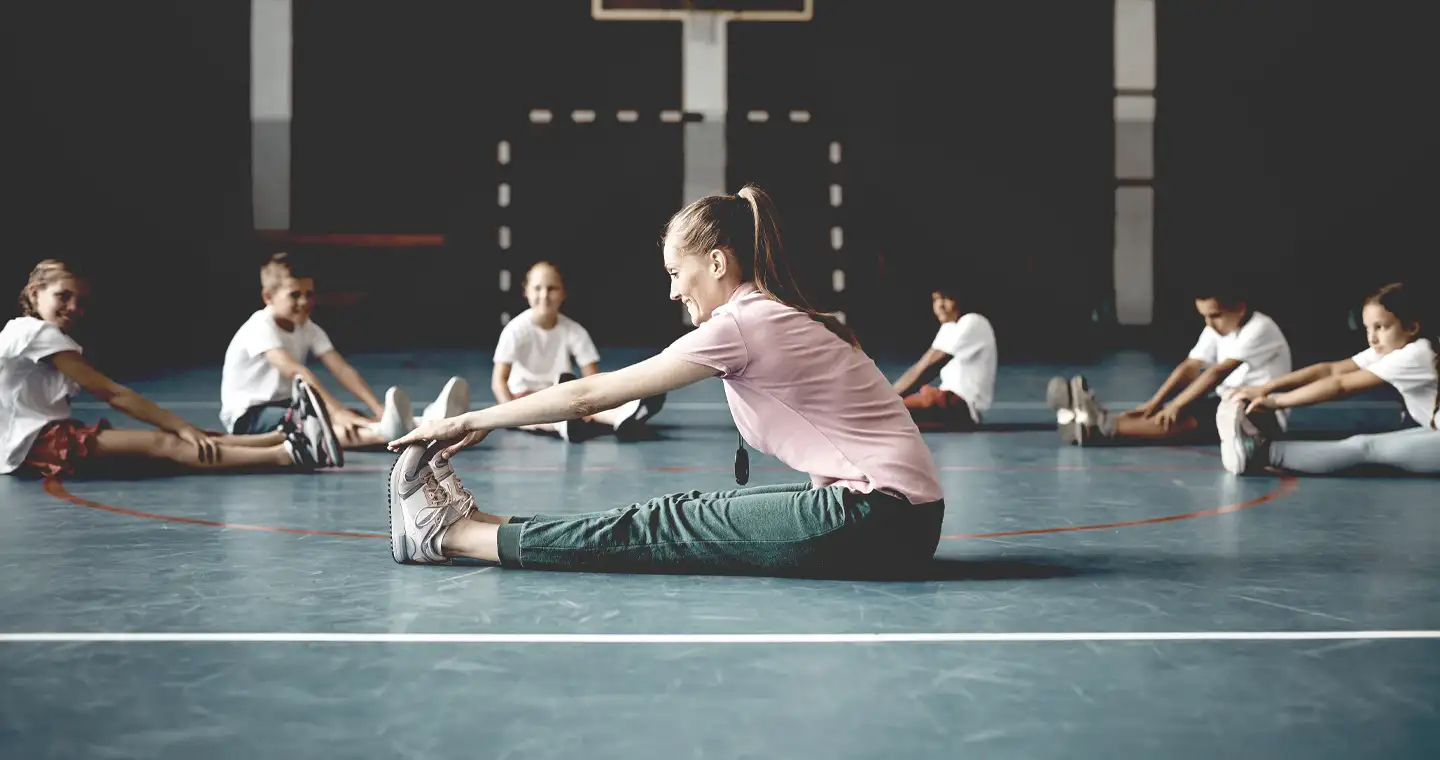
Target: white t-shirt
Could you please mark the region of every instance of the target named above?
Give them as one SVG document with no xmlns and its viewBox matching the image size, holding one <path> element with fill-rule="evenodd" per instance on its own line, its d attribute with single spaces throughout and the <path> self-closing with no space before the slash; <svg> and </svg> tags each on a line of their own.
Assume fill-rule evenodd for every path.
<svg viewBox="0 0 1440 760">
<path fill-rule="evenodd" d="M 50 422 L 67 419 L 71 416 L 70 398 L 79 391 L 79 386 L 48 362 L 47 358 L 64 351 L 82 352 L 81 347 L 54 325 L 34 317 L 21 317 L 9 321 L 0 332 L 0 474 L 13 472 L 23 463 L 40 431 Z"/>
<path fill-rule="evenodd" d="M 1436 353 L 1429 339 L 1422 338 L 1411 342 L 1405 346 L 1382 356 L 1371 347 L 1351 358 L 1360 369 L 1367 370 L 1393 386 L 1400 392 L 1405 406 L 1412 419 L 1422 426 L 1429 427 L 1432 423 L 1439 422 L 1435 410 L 1437 387 L 1440 383 L 1434 364 Z"/>
<path fill-rule="evenodd" d="M 334 349 L 326 332 L 311 319 L 287 332 L 278 326 L 268 309 L 261 309 L 253 314 L 234 335 L 225 355 L 221 389 L 222 403 L 220 418 L 226 430 L 231 430 L 235 422 L 251 407 L 286 400 L 290 392 L 289 384 L 263 354 L 269 350 L 282 347 L 298 362 L 305 363 L 309 355 L 322 356 Z"/>
<path fill-rule="evenodd" d="M 997 371 L 998 347 L 992 325 L 984 316 L 974 313 L 962 315 L 956 322 L 942 323 L 930 347 L 953 356 L 940 371 L 940 389 L 953 393 L 965 399 L 977 424 L 992 404 Z"/>
<path fill-rule="evenodd" d="M 1232 359 L 1242 363 L 1225 378 L 1216 390 L 1222 396 L 1226 390 L 1240 387 L 1261 385 L 1292 371 L 1292 359 L 1289 345 L 1283 333 L 1273 319 L 1257 310 L 1238 331 L 1223 336 L 1208 326 L 1203 330 L 1197 343 L 1189 353 L 1189 358 L 1200 360 L 1208 366 Z"/>
<path fill-rule="evenodd" d="M 586 330 L 578 323 L 561 313 L 554 328 L 546 330 L 533 323 L 532 310 L 527 309 L 509 321 L 500 334 L 493 359 L 495 363 L 512 364 L 507 387 L 514 394 L 539 391 L 556 384 L 561 374 L 572 371 L 572 357 L 575 364 L 582 367 L 599 361 L 599 354 Z"/>
</svg>

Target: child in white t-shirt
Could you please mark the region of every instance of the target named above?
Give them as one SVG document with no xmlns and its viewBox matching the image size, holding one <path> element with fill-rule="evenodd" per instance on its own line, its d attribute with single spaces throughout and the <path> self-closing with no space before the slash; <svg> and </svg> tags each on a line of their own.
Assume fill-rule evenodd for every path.
<svg viewBox="0 0 1440 760">
<path fill-rule="evenodd" d="M 1217 427 L 1222 440 L 1222 456 L 1226 469 L 1235 474 L 1253 473 L 1269 467 L 1296 473 L 1334 473 L 1369 464 L 1416 474 L 1440 474 L 1440 362 L 1440 342 L 1423 337 L 1422 330 L 1436 331 L 1434 321 L 1422 322 L 1420 296 L 1406 291 L 1403 283 L 1391 283 L 1367 296 L 1362 312 L 1369 348 L 1347 359 L 1316 364 L 1256 386 L 1238 388 L 1218 410 Z M 1399 391 L 1406 410 L 1417 426 L 1376 435 L 1358 435 L 1339 441 L 1272 441 L 1248 419 L 1257 411 L 1286 409 L 1314 404 L 1387 384 Z"/>
<path fill-rule="evenodd" d="M 494 365 L 491 386 L 497 402 L 502 404 L 575 378 L 573 366 L 578 365 L 582 377 L 599 374 L 599 354 L 587 331 L 581 325 L 559 312 L 566 295 L 562 275 L 553 263 L 542 261 L 530 266 L 522 286 L 529 308 L 513 318 L 503 328 L 493 357 Z M 606 429 L 612 430 L 621 438 L 635 438 L 646 421 L 660 411 L 666 395 L 660 394 L 577 420 L 526 426 L 521 429 L 537 432 L 553 432 L 569 442 L 578 442 Z"/>
<path fill-rule="evenodd" d="M 1245 301 L 1225 288 L 1213 288 L 1197 295 L 1194 306 L 1206 324 L 1196 344 L 1147 403 L 1117 415 L 1105 410 L 1091 392 L 1085 377 L 1052 378 L 1047 389 L 1047 402 L 1056 413 L 1062 442 L 1077 445 L 1125 440 L 1171 440 L 1180 438 L 1213 440 L 1208 433 L 1222 398 L 1235 388 L 1264 383 L 1292 371 L 1292 359 L 1288 341 L 1276 322 L 1264 313 L 1251 310 Z M 1265 413 L 1259 423 L 1277 433 L 1286 427 L 1285 415 L 1272 413 Z"/>
<path fill-rule="evenodd" d="M 383 405 L 357 370 L 336 350 L 325 331 L 311 319 L 315 295 L 314 278 L 286 254 L 275 254 L 261 269 L 262 297 L 266 307 L 253 313 L 232 338 L 225 355 L 221 389 L 221 421 L 227 431 L 236 434 L 269 432 L 280 425 L 285 415 L 300 402 L 301 391 L 317 397 L 315 404 L 326 411 L 341 446 L 351 448 L 380 445 L 413 428 L 416 424 L 410 400 L 400 388 L 389 388 Z M 372 417 L 345 407 L 324 387 L 305 363 L 310 356 L 318 357 L 340 383 L 371 409 Z M 459 377 L 450 379 L 438 400 L 427 409 L 426 416 L 453 416 L 469 410 L 468 385 Z"/>
<path fill-rule="evenodd" d="M 81 347 L 66 332 L 82 316 L 87 287 L 62 261 L 44 260 L 34 268 L 19 298 L 23 316 L 9 321 L 0 332 L 0 473 L 26 472 L 55 477 L 81 472 L 94 460 L 122 458 L 168 460 L 182 466 L 204 470 L 250 467 L 320 467 L 340 465 L 333 451 L 325 445 L 321 419 L 303 414 L 290 416 L 283 427 L 263 435 L 219 435 L 207 433 L 141 395 L 103 375 L 83 358 Z M 92 426 L 71 417 L 70 399 L 83 387 L 114 408 L 159 430 L 116 430 L 105 419 Z"/>
<path fill-rule="evenodd" d="M 978 313 L 960 314 L 954 290 L 938 289 L 932 292 L 932 310 L 941 325 L 927 352 L 895 382 L 893 387 L 902 397 L 913 418 L 921 427 L 954 430 L 971 430 L 980 423 L 993 400 L 998 358 L 996 337 L 990 321 Z M 940 382 L 938 387 L 928 384 L 938 376 Z"/>
</svg>

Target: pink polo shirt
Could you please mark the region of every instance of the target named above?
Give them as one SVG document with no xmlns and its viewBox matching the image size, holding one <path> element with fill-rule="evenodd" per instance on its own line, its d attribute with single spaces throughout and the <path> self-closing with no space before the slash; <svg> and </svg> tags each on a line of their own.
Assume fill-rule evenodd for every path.
<svg viewBox="0 0 1440 760">
<path fill-rule="evenodd" d="M 760 452 L 773 455 L 787 466 L 809 474 L 816 488 L 838 484 L 858 492 L 886 491 L 918 505 L 944 498 L 933 457 L 902 401 L 872 360 L 804 313 L 764 296 L 752 283 L 745 283 L 704 323 L 669 346 L 663 353 L 720 371 L 731 412 L 746 442 Z"/>
</svg>

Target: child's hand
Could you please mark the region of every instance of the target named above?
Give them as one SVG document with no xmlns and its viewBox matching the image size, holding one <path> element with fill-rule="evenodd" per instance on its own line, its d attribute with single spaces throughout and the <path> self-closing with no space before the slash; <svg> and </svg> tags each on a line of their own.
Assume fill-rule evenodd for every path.
<svg viewBox="0 0 1440 760">
<path fill-rule="evenodd" d="M 1259 387 L 1255 386 L 1247 386 L 1234 389 L 1230 391 L 1225 400 L 1232 402 L 1243 401 L 1253 401 L 1264 398 L 1267 394 Z"/>
<path fill-rule="evenodd" d="M 1281 408 L 1273 396 L 1266 395 L 1262 395 L 1257 398 L 1252 399 L 1245 410 L 1245 414 L 1249 414 L 1256 411 L 1275 410 Z"/>
<path fill-rule="evenodd" d="M 342 408 L 331 415 L 332 426 L 341 439 L 348 443 L 356 443 L 364 433 L 370 429 L 371 421 L 351 410 Z"/>
<path fill-rule="evenodd" d="M 1155 415 L 1161 408 L 1159 401 L 1152 400 L 1136 407 L 1135 409 L 1131 410 L 1131 414 L 1143 418 L 1149 418 Z"/>
<path fill-rule="evenodd" d="M 1172 406 L 1167 406 L 1154 415 L 1153 419 L 1155 423 L 1161 426 L 1161 428 L 1168 431 L 1176 422 L 1182 409 Z"/>
<path fill-rule="evenodd" d="M 198 459 L 203 464 L 214 464 L 220 462 L 220 448 L 208 434 L 192 426 L 188 426 L 179 430 L 175 434 L 185 442 L 196 447 Z"/>
</svg>

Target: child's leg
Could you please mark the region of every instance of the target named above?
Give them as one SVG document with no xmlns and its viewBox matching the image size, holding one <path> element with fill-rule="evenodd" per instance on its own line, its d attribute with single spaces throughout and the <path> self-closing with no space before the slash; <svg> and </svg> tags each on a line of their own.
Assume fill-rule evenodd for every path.
<svg viewBox="0 0 1440 760">
<path fill-rule="evenodd" d="M 211 434 L 217 444 L 224 446 L 259 448 L 264 448 L 283 444 L 285 437 L 284 431 L 276 430 L 269 433 L 245 435 Z"/>
<path fill-rule="evenodd" d="M 1420 474 L 1440 474 L 1440 432 L 1424 428 L 1411 428 L 1382 434 L 1353 436 L 1340 441 L 1277 441 L 1269 444 L 1269 460 L 1274 467 L 1289 471 L 1313 474 L 1334 473 L 1364 465 L 1388 466 L 1405 472 Z"/>
<path fill-rule="evenodd" d="M 925 385 L 914 393 L 904 397 L 903 402 L 915 422 L 920 425 L 930 427 L 941 427 L 954 430 L 965 430 L 975 427 L 968 404 L 964 398 L 931 385 Z"/>
<path fill-rule="evenodd" d="M 1187 412 L 1180 415 L 1168 429 L 1164 428 L 1153 418 L 1145 418 L 1138 415 L 1123 414 L 1116 417 L 1114 438 L 1152 439 L 1156 440 L 1188 436 L 1194 433 L 1201 427 L 1196 417 Z"/>
<path fill-rule="evenodd" d="M 884 494 L 857 494 L 840 487 L 815 489 L 805 484 L 703 494 L 696 492 L 674 494 L 610 511 L 562 517 L 535 517 L 498 525 L 461 519 L 442 538 L 442 549 L 448 556 L 466 556 L 519 568 L 609 572 L 809 574 L 883 574 L 918 567 L 931 560 L 939 537 L 944 504 L 911 505 Z"/>
<path fill-rule="evenodd" d="M 283 444 L 264 447 L 222 446 L 218 461 L 211 463 L 201 462 L 197 449 L 173 434 L 154 430 L 124 430 L 106 429 L 96 436 L 94 454 L 97 458 L 135 456 L 168 460 L 184 466 L 202 469 L 229 469 L 247 467 L 278 466 L 287 467 L 293 464 L 292 456 Z"/>
<path fill-rule="evenodd" d="M 281 429 L 290 411 L 291 406 L 290 402 L 273 402 L 251 407 L 234 422 L 229 433 L 235 435 L 267 434 Z"/>
</svg>

